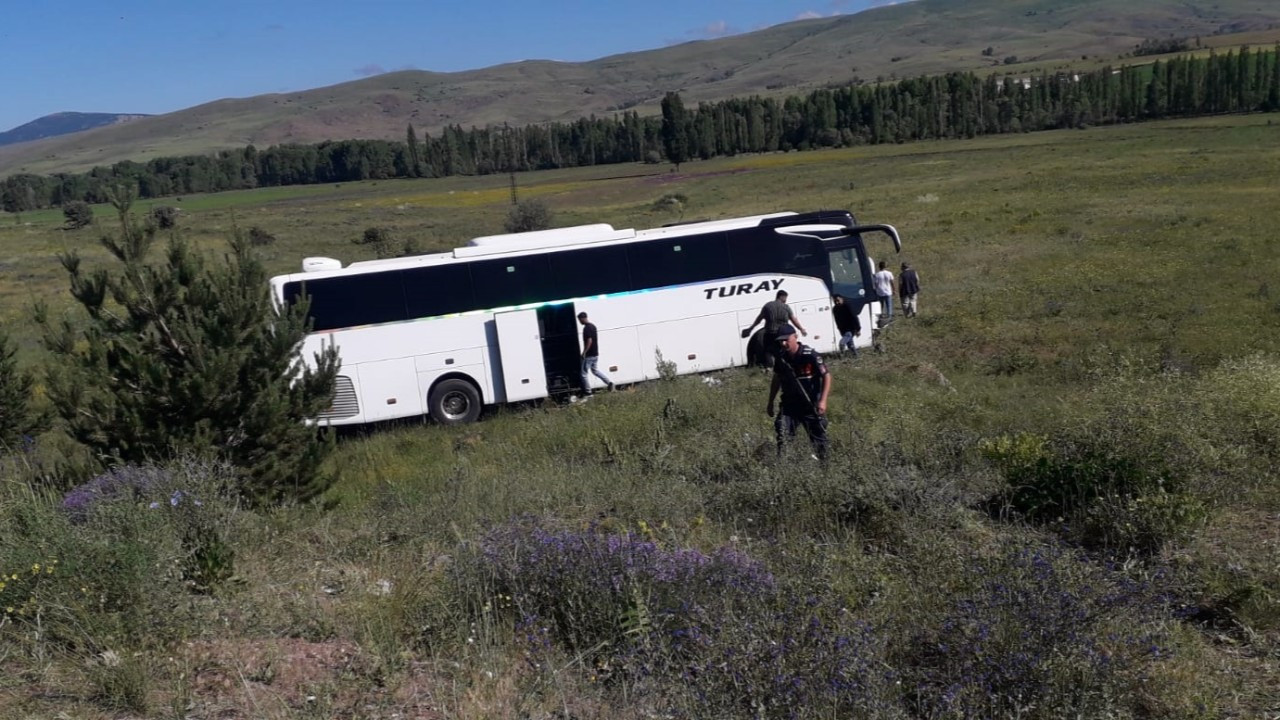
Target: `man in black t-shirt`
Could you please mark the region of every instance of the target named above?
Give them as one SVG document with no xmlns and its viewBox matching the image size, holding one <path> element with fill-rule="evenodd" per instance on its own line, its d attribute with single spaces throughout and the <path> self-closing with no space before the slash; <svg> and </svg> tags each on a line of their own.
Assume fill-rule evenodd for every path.
<svg viewBox="0 0 1280 720">
<path fill-rule="evenodd" d="M 841 334 L 841 338 L 838 344 L 840 351 L 849 350 L 856 357 L 858 353 L 855 343 L 855 338 L 861 335 L 861 325 L 858 314 L 854 312 L 842 295 L 832 295 L 832 313 L 837 329 Z"/>
<path fill-rule="evenodd" d="M 794 437 L 798 425 L 804 426 L 818 458 L 825 461 L 827 454 L 827 401 L 831 385 L 830 375 L 819 352 L 798 342 L 796 329 L 788 323 L 778 329 L 776 339 L 778 348 L 767 408 L 768 415 L 775 418 L 775 428 L 779 454 L 781 454 L 786 437 Z M 782 395 L 781 411 L 775 415 L 775 400 L 780 390 Z"/>
<path fill-rule="evenodd" d="M 588 313 L 580 312 L 576 317 L 582 325 L 581 385 L 583 395 L 589 397 L 592 393 L 589 380 L 589 374 L 593 374 L 604 382 L 609 390 L 614 390 L 614 384 L 609 377 L 600 371 L 597 366 L 599 352 L 598 335 L 596 326 L 588 321 Z"/>
</svg>

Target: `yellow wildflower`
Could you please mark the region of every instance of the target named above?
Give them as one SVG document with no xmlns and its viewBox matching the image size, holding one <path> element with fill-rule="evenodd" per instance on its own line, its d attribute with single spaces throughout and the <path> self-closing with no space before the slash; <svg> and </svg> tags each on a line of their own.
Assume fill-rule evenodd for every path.
<svg viewBox="0 0 1280 720">
<path fill-rule="evenodd" d="M 35 562 L 32 566 L 32 573 L 34 574 L 39 572 L 41 568 L 40 564 Z"/>
</svg>

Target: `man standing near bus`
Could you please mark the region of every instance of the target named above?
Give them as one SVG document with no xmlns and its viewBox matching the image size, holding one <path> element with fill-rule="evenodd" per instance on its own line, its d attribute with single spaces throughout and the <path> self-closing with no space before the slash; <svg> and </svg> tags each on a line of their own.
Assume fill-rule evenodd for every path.
<svg viewBox="0 0 1280 720">
<path fill-rule="evenodd" d="M 904 262 L 901 266 L 899 290 L 902 310 L 905 317 L 910 318 L 915 317 L 917 313 L 917 297 L 920 290 L 918 272 L 908 264 Z"/>
<path fill-rule="evenodd" d="M 589 374 L 593 374 L 598 378 L 605 382 L 608 390 L 614 390 L 614 384 L 609 377 L 600 371 L 597 366 L 599 353 L 598 334 L 596 326 L 588 320 L 588 314 L 582 311 L 576 316 L 582 327 L 581 383 L 583 396 L 588 397 L 593 394 L 590 385 Z"/>
<path fill-rule="evenodd" d="M 789 323 L 799 329 L 800 333 L 807 335 L 806 331 L 796 318 L 792 310 L 786 302 L 788 294 L 785 290 L 779 290 L 776 295 L 775 300 L 765 303 L 761 310 L 750 326 L 742 331 L 742 338 L 748 338 L 757 324 L 764 322 L 764 330 L 761 357 L 765 366 L 772 366 L 774 360 L 775 338 L 780 327 L 784 324 Z"/>
<path fill-rule="evenodd" d="M 881 303 L 881 314 L 879 322 L 880 328 L 892 321 L 893 311 L 893 297 L 895 290 L 895 279 L 893 273 L 887 269 L 886 261 L 879 261 L 878 270 L 873 277 L 873 285 Z"/>
<path fill-rule="evenodd" d="M 857 357 L 858 353 L 855 343 L 855 338 L 861 335 L 861 324 L 857 313 L 853 312 L 843 296 L 837 294 L 832 296 L 833 303 L 832 312 L 837 329 L 841 334 L 841 338 L 838 344 L 839 351 L 851 351 L 853 356 Z"/>
<path fill-rule="evenodd" d="M 788 323 L 779 327 L 774 342 L 779 346 L 766 411 L 770 417 L 774 417 L 778 452 L 782 455 L 785 439 L 796 435 L 797 426 L 803 425 L 808 435 L 817 458 L 823 461 L 827 459 L 827 401 L 831 386 L 830 374 L 818 352 L 799 342 L 795 328 Z M 781 410 L 775 414 L 775 400 L 780 390 L 782 395 Z"/>
</svg>

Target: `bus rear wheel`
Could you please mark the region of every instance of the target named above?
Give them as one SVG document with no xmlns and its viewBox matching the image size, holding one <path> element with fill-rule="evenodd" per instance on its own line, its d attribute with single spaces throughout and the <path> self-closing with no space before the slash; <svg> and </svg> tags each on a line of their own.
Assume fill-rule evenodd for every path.
<svg viewBox="0 0 1280 720">
<path fill-rule="evenodd" d="M 481 401 L 479 393 L 472 384 L 464 380 L 454 378 L 439 382 L 432 389 L 428 398 L 429 415 L 438 423 L 448 425 L 474 422 L 479 416 L 481 409 Z"/>
</svg>

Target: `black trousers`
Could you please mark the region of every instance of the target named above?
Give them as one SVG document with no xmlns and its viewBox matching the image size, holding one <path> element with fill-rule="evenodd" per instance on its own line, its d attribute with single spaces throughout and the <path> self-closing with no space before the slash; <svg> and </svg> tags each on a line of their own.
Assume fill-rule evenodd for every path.
<svg viewBox="0 0 1280 720">
<path fill-rule="evenodd" d="M 815 452 L 819 459 L 826 461 L 828 444 L 827 429 L 827 419 L 810 410 L 805 412 L 789 412 L 784 409 L 775 416 L 775 426 L 778 454 L 782 454 L 785 442 L 788 437 L 793 437 L 797 434 L 797 430 L 801 425 L 805 428 Z"/>
</svg>

